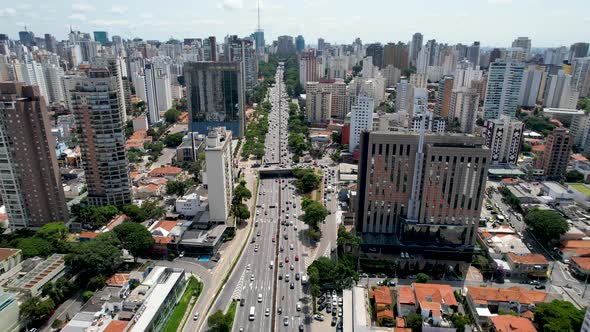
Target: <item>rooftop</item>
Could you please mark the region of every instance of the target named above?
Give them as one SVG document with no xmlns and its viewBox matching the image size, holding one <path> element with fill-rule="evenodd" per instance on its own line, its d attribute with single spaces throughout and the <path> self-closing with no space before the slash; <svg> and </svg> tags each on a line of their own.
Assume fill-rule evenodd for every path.
<svg viewBox="0 0 590 332">
<path fill-rule="evenodd" d="M 584 110 L 571 109 L 559 108 L 544 108 L 543 111 L 544 113 L 553 114 L 573 115 L 582 115 L 584 114 Z"/>
<path fill-rule="evenodd" d="M 586 271 L 590 271 L 590 257 L 579 257 L 575 256 L 570 258 L 570 261 L 574 263 L 582 269 Z"/>
<path fill-rule="evenodd" d="M 530 290 L 526 290 L 520 287 L 502 288 L 468 286 L 466 286 L 468 292 L 474 302 L 487 305 L 488 302 L 505 302 L 516 301 L 522 304 L 534 304 L 543 302 L 548 298 L 548 294 L 544 292 Z"/>
<path fill-rule="evenodd" d="M 588 159 L 584 156 L 580 154 L 573 154 L 572 153 L 571 158 L 577 161 L 588 161 Z"/>
<path fill-rule="evenodd" d="M 173 175 L 177 175 L 182 172 L 182 169 L 177 167 L 173 167 L 169 166 L 171 167 L 160 167 L 156 168 L 151 171 L 150 170 L 149 176 L 162 176 Z"/>
<path fill-rule="evenodd" d="M 20 249 L 1 248 L 0 248 L 0 262 L 5 260 L 11 256 L 16 254 L 21 251 L 20 250 Z"/>
<path fill-rule="evenodd" d="M 130 275 L 129 273 L 117 273 L 113 275 L 106 281 L 107 286 L 108 285 L 119 285 L 123 286 L 129 283 Z"/>
<path fill-rule="evenodd" d="M 458 304 L 455 298 L 452 287 L 449 285 L 441 284 L 429 284 L 413 283 L 412 286 L 415 292 L 416 298 L 421 307 L 425 302 L 433 302 L 441 304 L 446 304 L 450 306 L 457 306 Z"/>
<path fill-rule="evenodd" d="M 107 326 L 104 330 L 103 332 L 123 332 L 127 326 L 129 322 L 126 321 L 112 320 Z"/>
<path fill-rule="evenodd" d="M 590 196 L 590 185 L 585 184 L 581 183 L 567 183 L 568 187 L 569 187 L 587 196 Z"/>
<path fill-rule="evenodd" d="M 65 267 L 64 255 L 58 254 L 53 254 L 35 267 L 34 269 L 29 272 L 23 277 L 14 281 L 10 286 L 11 288 L 26 289 L 31 289 L 40 282 L 42 282 L 45 278 L 56 270 L 63 270 Z"/>
<path fill-rule="evenodd" d="M 509 315 L 499 315 L 490 317 L 492 323 L 495 327 L 495 331 L 508 332 L 535 332 L 537 331 L 530 320 L 526 318 Z"/>
<path fill-rule="evenodd" d="M 398 288 L 397 296 L 399 304 L 410 304 L 415 305 L 416 301 L 413 291 L 412 291 L 411 287 L 407 286 L 402 286 Z"/>
<path fill-rule="evenodd" d="M 539 254 L 531 254 L 517 255 L 513 253 L 509 252 L 507 255 L 513 262 L 521 264 L 545 265 L 549 263 L 547 260 L 543 255 Z"/>
</svg>

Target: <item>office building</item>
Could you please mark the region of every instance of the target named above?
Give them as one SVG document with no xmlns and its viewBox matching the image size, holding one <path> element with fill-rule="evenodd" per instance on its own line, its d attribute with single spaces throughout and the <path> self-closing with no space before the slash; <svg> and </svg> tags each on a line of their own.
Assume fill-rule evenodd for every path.
<svg viewBox="0 0 590 332">
<path fill-rule="evenodd" d="M 473 67 L 477 66 L 479 64 L 480 48 L 480 42 L 478 41 L 474 41 L 472 45 L 467 48 L 467 50 L 466 59 L 471 63 Z"/>
<path fill-rule="evenodd" d="M 502 51 L 498 48 L 494 48 L 490 53 L 490 58 L 489 62 L 490 64 L 496 62 L 496 60 L 501 59 L 502 55 Z"/>
<path fill-rule="evenodd" d="M 531 53 L 531 40 L 527 37 L 519 37 L 513 41 L 512 44 L 512 48 L 520 48 L 523 50 L 525 58 L 529 57 Z"/>
<path fill-rule="evenodd" d="M 415 33 L 412 38 L 412 40 L 410 46 L 410 52 L 409 57 L 410 55 L 410 61 L 414 64 L 416 64 L 416 59 L 417 61 L 418 54 L 422 47 L 423 41 L 423 35 L 420 33 Z"/>
<path fill-rule="evenodd" d="M 69 219 L 55 151 L 54 138 L 51 133 L 51 126 L 46 105 L 37 87 L 25 85 L 19 82 L 2 82 L 0 87 L 0 166 L 3 170 L 0 179 L 0 192 L 11 229 L 28 228 L 41 228 L 44 224 L 56 221 L 68 221 Z"/>
<path fill-rule="evenodd" d="M 571 45 L 570 50 L 570 61 L 576 58 L 581 58 L 586 57 L 589 55 L 589 51 L 590 43 L 583 42 L 579 42 Z"/>
<path fill-rule="evenodd" d="M 350 130 L 350 137 L 349 152 L 352 153 L 359 145 L 361 132 L 371 131 L 373 127 L 373 121 L 374 99 L 366 96 L 358 96 L 355 104 L 351 107 Z"/>
<path fill-rule="evenodd" d="M 322 38 L 318 38 L 318 41 L 317 46 L 318 52 L 322 52 L 325 48 L 326 44 L 324 39 Z"/>
<path fill-rule="evenodd" d="M 543 58 L 543 64 L 550 65 L 558 66 L 562 66 L 564 62 L 564 60 L 567 60 L 568 51 L 567 48 L 562 46 L 563 47 L 555 48 L 549 48 L 545 49 L 545 50 Z"/>
<path fill-rule="evenodd" d="M 81 149 L 82 165 L 85 173 L 89 204 L 97 206 L 112 205 L 120 206 L 130 204 L 132 200 L 128 165 L 125 147 L 125 135 L 124 124 L 119 107 L 119 89 L 117 80 L 107 68 L 91 68 L 86 76 L 74 78 L 71 93 L 73 110 L 76 120 L 77 135 Z"/>
<path fill-rule="evenodd" d="M 244 83 L 243 82 L 246 91 L 251 91 L 256 86 L 258 75 L 258 60 L 257 58 L 253 40 L 248 38 L 241 39 L 234 35 L 226 37 L 225 46 L 225 60 L 228 62 L 237 62 L 241 64 L 242 68 Z"/>
<path fill-rule="evenodd" d="M 548 76 L 545 86 L 543 105 L 550 108 L 575 109 L 579 98 L 579 93 L 572 84 L 572 76 L 568 74 L 563 70 L 559 70 L 557 74 L 551 75 Z"/>
<path fill-rule="evenodd" d="M 579 97 L 587 97 L 590 92 L 590 57 L 586 57 L 582 58 L 576 58 L 572 60 L 571 74 L 572 76 L 572 87 L 577 91 L 579 91 Z"/>
<path fill-rule="evenodd" d="M 265 46 L 264 31 L 259 29 L 254 32 L 253 37 L 255 41 L 256 51 L 257 55 L 261 55 L 265 53 Z"/>
<path fill-rule="evenodd" d="M 469 259 L 475 244 L 491 151 L 484 144 L 483 138 L 465 135 L 431 134 L 398 131 L 394 132 L 365 132 L 361 134 L 356 217 L 356 233 L 362 239 L 361 249 L 374 251 L 380 249 L 382 253 L 395 252 L 402 250 L 432 256 L 454 254 L 455 259 Z"/>
<path fill-rule="evenodd" d="M 233 196 L 234 180 L 234 170 L 232 144 L 232 133 L 223 127 L 213 127 L 208 130 L 206 139 L 205 154 L 205 158 L 207 175 L 210 221 L 218 223 L 224 223 L 229 222 L 228 218 L 230 214 L 231 205 Z M 236 226 L 233 223 L 229 226 Z"/>
<path fill-rule="evenodd" d="M 34 46 L 35 46 L 35 37 L 34 33 L 25 29 L 25 31 L 19 31 L 19 39 L 21 43 L 25 46 L 30 48 Z"/>
<path fill-rule="evenodd" d="M 47 63 L 43 65 L 47 91 L 48 93 L 48 103 L 57 103 L 65 101 L 65 96 L 63 82 L 63 78 L 65 74 L 63 68 L 54 64 Z"/>
<path fill-rule="evenodd" d="M 184 76 L 186 81 L 189 116 L 189 130 L 203 133 L 208 131 L 208 127 L 225 127 L 239 138 L 243 137 L 245 130 L 245 116 L 244 112 L 245 92 L 243 85 L 242 68 L 238 62 L 189 62 L 184 64 Z"/>
<path fill-rule="evenodd" d="M 367 57 L 371 56 L 372 58 L 372 64 L 380 69 L 383 68 L 383 50 L 384 50 L 383 46 L 379 43 L 375 43 L 368 45 L 366 49 L 366 55 Z"/>
<path fill-rule="evenodd" d="M 310 50 L 303 52 L 299 61 L 299 81 L 302 86 L 305 86 L 309 82 L 317 82 L 319 79 L 318 61 L 314 50 L 310 48 Z"/>
<path fill-rule="evenodd" d="M 153 125 L 160 122 L 160 115 L 166 112 L 172 105 L 171 86 L 169 77 L 165 70 L 154 63 L 146 63 L 144 69 L 144 74 L 146 97 L 147 112 L 149 125 Z"/>
<path fill-rule="evenodd" d="M 303 36 L 302 35 L 298 35 L 295 39 L 295 44 L 296 52 L 299 53 L 303 52 L 305 48 L 305 41 Z"/>
<path fill-rule="evenodd" d="M 397 112 L 404 111 L 408 111 L 408 102 L 411 86 L 410 86 L 406 77 L 402 76 L 397 84 L 396 89 L 396 96 L 395 109 Z"/>
<path fill-rule="evenodd" d="M 46 50 L 53 53 L 57 53 L 57 42 L 54 36 L 50 34 L 45 34 L 44 37 L 45 42 L 45 46 Z"/>
<path fill-rule="evenodd" d="M 284 35 L 283 36 L 279 36 L 277 40 L 277 54 L 282 55 L 286 55 L 295 53 L 295 47 L 293 41 L 293 37 Z"/>
<path fill-rule="evenodd" d="M 468 134 L 473 134 L 476 126 L 477 114 L 479 103 L 479 95 L 475 89 L 466 87 L 460 87 L 452 91 L 449 115 L 449 121 L 458 121 L 460 126 L 460 132 Z"/>
<path fill-rule="evenodd" d="M 453 76 L 444 76 L 439 83 L 439 85 L 437 97 L 437 101 L 435 109 L 435 114 L 444 118 L 449 118 L 451 102 L 451 98 L 453 90 L 454 80 Z"/>
<path fill-rule="evenodd" d="M 484 115 L 485 119 L 495 119 L 499 118 L 501 114 L 507 114 L 514 117 L 518 104 L 518 100 L 521 86 L 524 67 L 510 62 L 495 62 L 490 65 L 486 91 L 484 102 Z"/>
<path fill-rule="evenodd" d="M 339 80 L 321 80 L 318 82 L 308 82 L 306 85 L 306 93 L 307 97 L 306 106 L 306 117 L 308 122 L 315 123 L 327 122 L 331 118 L 339 119 L 343 120 L 348 112 L 347 91 L 346 82 Z"/>
<path fill-rule="evenodd" d="M 543 100 L 543 95 L 547 78 L 547 73 L 544 66 L 531 65 L 524 69 L 519 98 L 519 105 L 523 106 L 532 107 Z"/>
<path fill-rule="evenodd" d="M 108 33 L 105 31 L 95 31 L 93 32 L 94 38 L 94 40 L 104 46 L 109 42 Z"/>
<path fill-rule="evenodd" d="M 548 179 L 553 179 L 557 180 L 562 178 L 565 174 L 571 153 L 572 143 L 572 139 L 567 128 L 559 127 L 553 130 L 546 138 L 542 164 L 543 172 L 544 176 Z"/>
<path fill-rule="evenodd" d="M 523 122 L 511 118 L 507 115 L 503 115 L 498 119 L 490 119 L 485 121 L 485 130 L 484 134 L 486 141 L 486 145 L 491 149 L 491 164 L 509 164 L 516 165 L 523 140 L 524 126 Z"/>
<path fill-rule="evenodd" d="M 219 61 L 219 59 L 217 49 L 216 37 L 214 36 L 210 36 L 210 37 L 203 39 L 203 45 L 202 43 L 203 53 L 203 60 L 206 61 L 210 61 L 215 62 Z"/>
<path fill-rule="evenodd" d="M 470 67 L 469 63 L 465 64 L 465 62 L 461 61 L 459 63 L 459 67 L 467 67 L 463 69 L 459 68 L 455 70 L 453 74 L 454 78 L 454 88 L 465 87 L 470 87 L 472 81 L 481 79 L 483 75 L 483 71 L 476 65 L 475 69 Z"/>
<path fill-rule="evenodd" d="M 40 94 L 44 97 L 46 103 L 49 102 L 49 95 L 47 87 L 47 82 L 45 77 L 45 73 L 42 64 L 35 61 L 27 59 L 24 63 L 20 64 L 20 74 L 14 75 L 17 81 L 22 81 L 29 85 L 34 85 L 38 86 Z M 14 64 L 16 68 L 19 64 Z"/>
</svg>

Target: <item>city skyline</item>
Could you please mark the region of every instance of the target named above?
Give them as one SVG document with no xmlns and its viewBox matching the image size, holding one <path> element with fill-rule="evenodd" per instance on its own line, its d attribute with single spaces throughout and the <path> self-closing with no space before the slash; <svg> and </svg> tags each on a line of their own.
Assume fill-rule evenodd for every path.
<svg viewBox="0 0 590 332">
<path fill-rule="evenodd" d="M 303 0 L 301 6 L 291 6 L 286 0 L 260 1 L 261 13 L 261 28 L 265 31 L 267 42 L 275 39 L 281 35 L 304 35 L 307 44 L 315 44 L 320 36 L 330 43 L 351 43 L 355 37 L 360 37 L 363 43 L 380 42 L 409 41 L 415 31 L 424 34 L 424 41 L 431 39 L 446 43 L 470 43 L 474 40 L 480 40 L 482 47 L 508 47 L 517 36 L 527 36 L 532 39 L 532 47 L 544 47 L 567 46 L 572 43 L 586 40 L 584 25 L 590 23 L 590 4 L 580 0 L 576 0 L 568 9 L 555 7 L 553 2 L 546 0 L 456 0 L 452 4 L 425 0 L 405 6 L 400 2 L 375 1 L 373 8 L 391 9 L 368 13 L 360 11 L 352 1 L 340 1 L 336 7 L 330 0 Z M 86 31 L 105 30 L 111 35 L 120 35 L 125 38 L 134 38 L 168 40 L 171 36 L 178 39 L 213 35 L 219 38 L 228 34 L 249 35 L 257 28 L 257 0 L 223 0 L 198 4 L 181 2 L 176 6 L 158 8 L 154 0 L 144 1 L 132 0 L 123 5 L 111 0 L 101 2 L 60 0 L 50 5 L 33 1 L 16 4 L 0 8 L 0 30 L 14 38 L 26 27 L 37 34 L 48 33 L 54 34 L 58 40 L 65 39 L 71 25 L 74 30 Z M 388 32 L 381 28 L 380 22 L 394 22 Z M 549 23 L 553 20 L 561 29 L 552 29 L 553 24 L 537 24 L 544 21 Z M 390 13 L 399 11 L 404 14 L 392 18 Z M 569 31 L 564 36 L 560 31 Z M 325 16 L 328 11 L 334 15 Z M 479 29 L 473 27 L 480 24 Z"/>
</svg>

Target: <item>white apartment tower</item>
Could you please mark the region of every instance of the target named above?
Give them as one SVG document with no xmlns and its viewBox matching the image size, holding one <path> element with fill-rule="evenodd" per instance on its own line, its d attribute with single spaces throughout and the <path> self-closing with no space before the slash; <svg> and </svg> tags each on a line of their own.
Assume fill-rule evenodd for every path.
<svg viewBox="0 0 590 332">
<path fill-rule="evenodd" d="M 373 127 L 373 121 L 374 99 L 366 96 L 358 96 L 357 101 L 352 107 L 351 112 L 349 152 L 352 153 L 357 148 L 360 141 L 360 133 L 366 131 L 370 131 Z"/>
<path fill-rule="evenodd" d="M 449 113 L 449 118 L 458 120 L 460 124 L 460 132 L 468 134 L 473 134 L 476 124 L 477 114 L 479 103 L 479 95 L 475 89 L 464 87 L 459 87 L 461 88 L 454 89 L 451 96 L 451 103 Z"/>
<path fill-rule="evenodd" d="M 524 128 L 524 123 L 520 121 L 512 119 L 507 115 L 503 115 L 498 119 L 488 119 L 485 123 L 485 135 L 486 144 L 492 152 L 491 159 L 491 164 L 516 164 L 517 162 L 523 138 Z"/>
<path fill-rule="evenodd" d="M 522 80 L 524 67 L 510 62 L 500 62 L 490 63 L 489 74 L 487 84 L 486 93 L 484 101 L 484 115 L 485 119 L 497 119 L 503 114 L 507 114 L 514 117 L 518 105 L 518 101 Z"/>
<path fill-rule="evenodd" d="M 579 97 L 579 93 L 572 84 L 572 75 L 566 74 L 564 70 L 559 70 L 557 74 L 551 75 L 550 74 L 545 85 L 544 98 L 543 106 L 550 108 L 554 108 L 575 109 Z"/>
<path fill-rule="evenodd" d="M 576 91 L 579 91 L 579 97 L 587 97 L 590 93 L 590 57 L 586 57 L 584 58 L 576 58 L 572 60 L 572 85 Z"/>
<path fill-rule="evenodd" d="M 397 112 L 402 111 L 408 111 L 408 107 L 409 89 L 411 88 L 406 77 L 402 76 L 397 84 L 396 91 L 396 98 L 395 109 Z"/>
<path fill-rule="evenodd" d="M 161 106 L 165 106 L 167 102 L 166 98 L 168 97 L 171 106 L 171 94 L 169 81 L 167 74 L 150 62 L 145 64 L 144 74 L 148 120 L 151 126 L 160 121 Z M 160 97 L 163 97 L 164 101 L 159 101 Z M 168 94 L 164 91 L 159 91 L 168 89 Z M 167 108 L 162 111 L 167 111 Z"/>
<path fill-rule="evenodd" d="M 224 127 L 213 127 L 209 129 L 206 139 L 205 156 L 207 175 L 210 221 L 217 223 L 227 223 L 230 212 L 233 194 L 234 182 L 232 143 L 232 133 Z M 232 224 L 228 226 L 236 226 Z"/>
</svg>

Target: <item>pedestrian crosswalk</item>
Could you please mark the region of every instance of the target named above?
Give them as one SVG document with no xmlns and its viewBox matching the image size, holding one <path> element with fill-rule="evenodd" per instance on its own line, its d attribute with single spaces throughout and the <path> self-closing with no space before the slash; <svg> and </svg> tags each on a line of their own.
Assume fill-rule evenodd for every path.
<svg viewBox="0 0 590 332">
<path fill-rule="evenodd" d="M 237 299 L 241 298 L 242 291 L 243 289 L 243 285 L 245 277 L 245 273 L 242 273 L 242 275 L 239 280 L 237 285 L 233 293 L 232 294 L 232 299 Z"/>
</svg>

